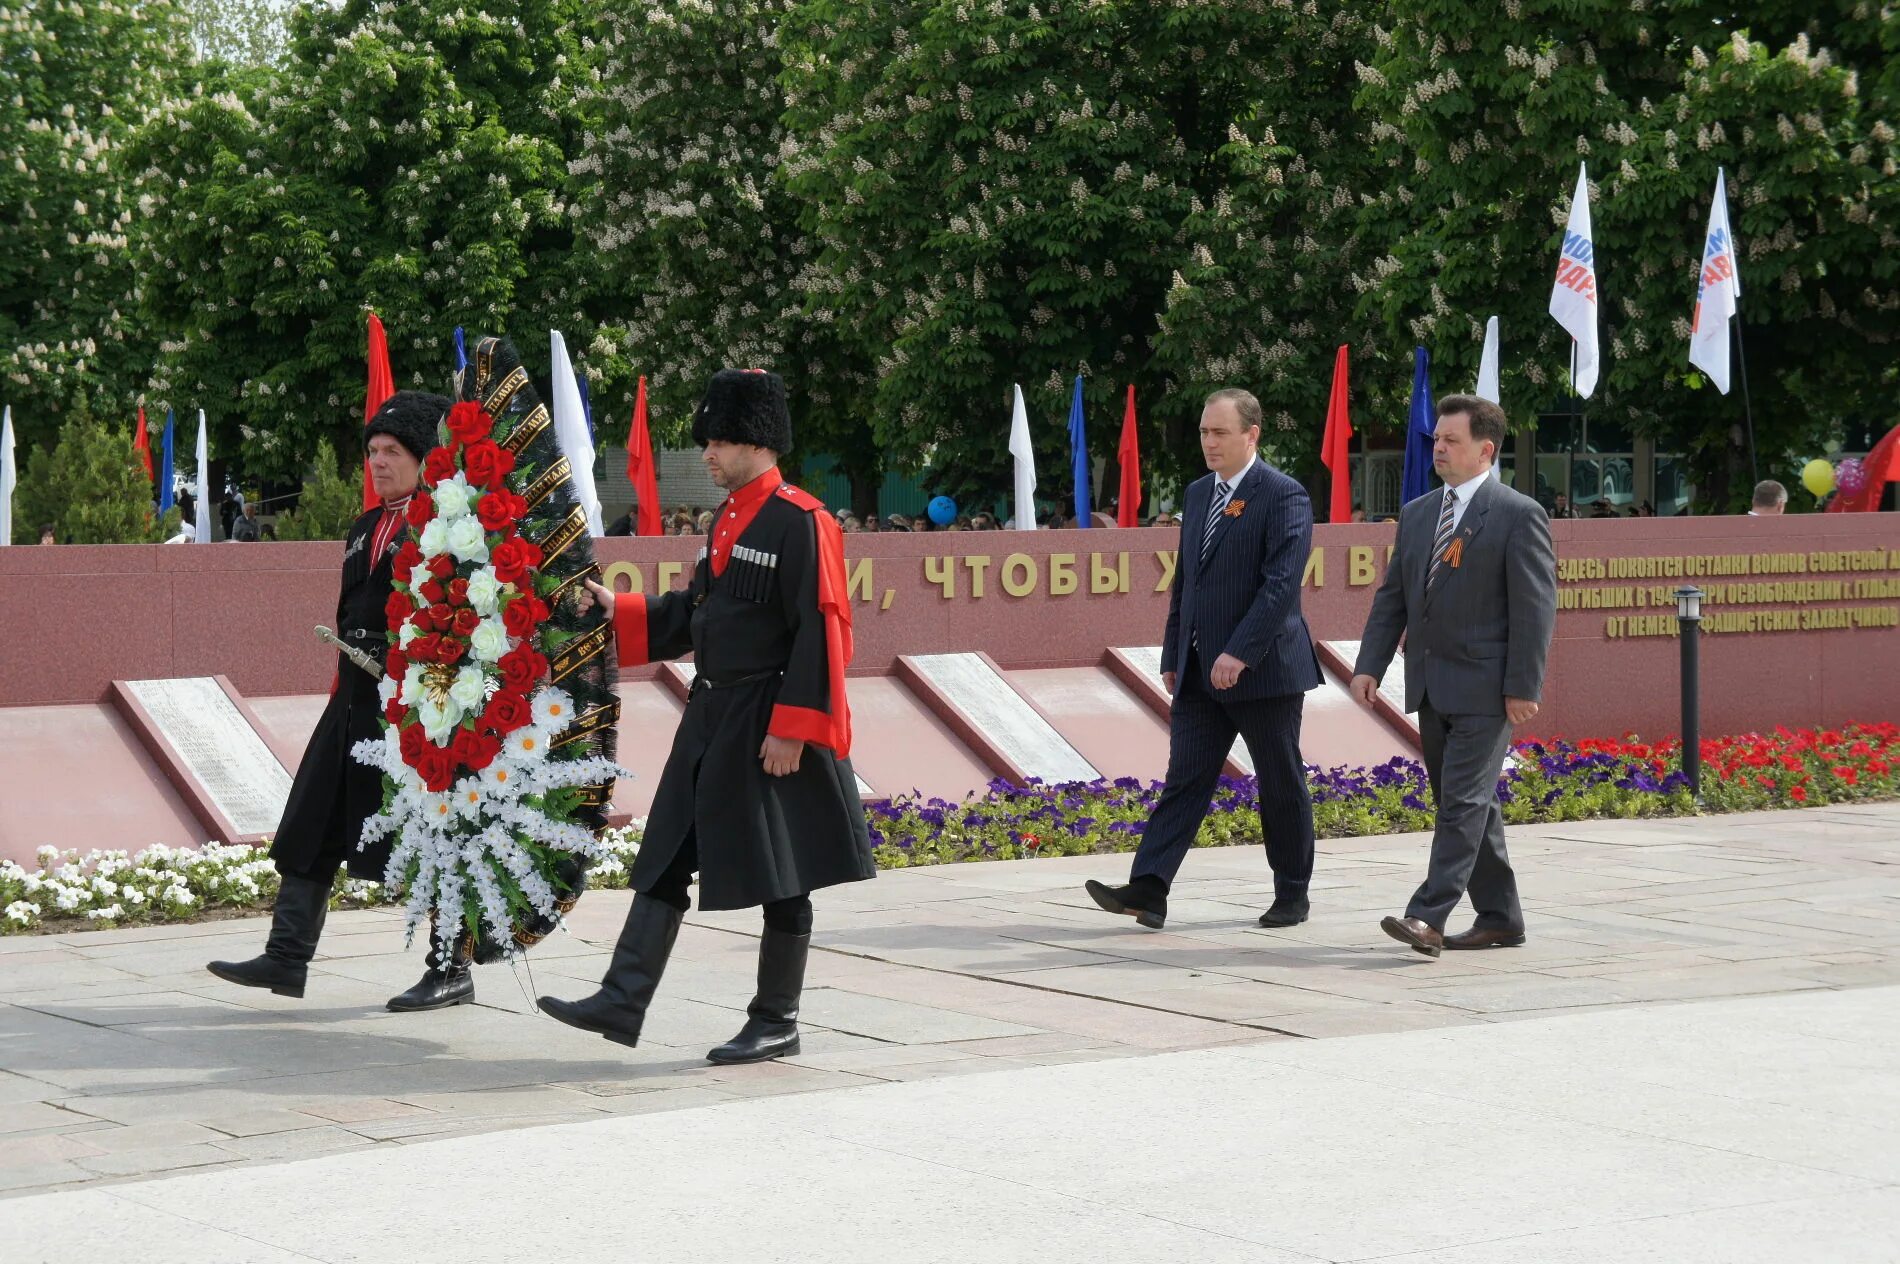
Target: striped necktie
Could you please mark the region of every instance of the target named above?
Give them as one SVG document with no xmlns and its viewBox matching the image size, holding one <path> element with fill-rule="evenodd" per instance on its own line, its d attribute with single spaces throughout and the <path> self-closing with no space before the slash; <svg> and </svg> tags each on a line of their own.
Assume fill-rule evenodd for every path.
<svg viewBox="0 0 1900 1264">
<path fill-rule="evenodd" d="M 1444 491 L 1443 504 L 1434 539 L 1431 563 L 1428 572 L 1426 591 L 1430 592 L 1444 566 L 1444 555 L 1450 544 L 1454 530 L 1454 512 L 1456 504 L 1456 493 L 1452 487 L 1447 486 Z"/>
<path fill-rule="evenodd" d="M 1209 510 L 1200 553 L 1200 560 L 1204 562 L 1208 555 L 1221 516 L 1227 505 L 1233 489 L 1231 485 L 1223 481 L 1217 481 Z"/>
</svg>

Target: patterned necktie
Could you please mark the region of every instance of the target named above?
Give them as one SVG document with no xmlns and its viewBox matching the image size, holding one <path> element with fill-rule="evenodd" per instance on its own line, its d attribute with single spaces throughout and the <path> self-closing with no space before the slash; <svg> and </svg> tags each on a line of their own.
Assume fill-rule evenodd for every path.
<svg viewBox="0 0 1900 1264">
<path fill-rule="evenodd" d="M 1234 488 L 1226 482 L 1217 482 L 1208 514 L 1200 555 L 1201 561 L 1205 561 L 1210 550 L 1218 523 Z"/>
<path fill-rule="evenodd" d="M 1456 503 L 1456 492 L 1449 486 L 1445 488 L 1443 504 L 1434 539 L 1431 563 L 1428 572 L 1426 591 L 1430 592 L 1444 566 L 1444 555 L 1450 544 L 1454 529 L 1454 511 Z"/>
</svg>

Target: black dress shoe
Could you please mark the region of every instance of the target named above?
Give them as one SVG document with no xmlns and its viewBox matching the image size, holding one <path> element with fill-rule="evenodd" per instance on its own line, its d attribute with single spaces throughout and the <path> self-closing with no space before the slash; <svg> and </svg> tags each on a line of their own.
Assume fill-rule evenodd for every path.
<svg viewBox="0 0 1900 1264">
<path fill-rule="evenodd" d="M 414 986 L 387 1001 L 386 1008 L 394 1012 L 418 1012 L 446 1008 L 473 1001 L 474 989 L 471 971 L 464 966 L 445 969 L 429 969 Z"/>
<path fill-rule="evenodd" d="M 597 993 L 573 1002 L 544 995 L 538 999 L 538 1006 L 549 1016 L 567 1025 L 602 1036 L 611 1041 L 630 1047 L 637 1047 L 645 1012 L 630 1013 L 618 1004 Z"/>
<path fill-rule="evenodd" d="M 301 999 L 305 993 L 308 967 L 304 964 L 282 962 L 268 955 L 261 955 L 255 958 L 239 962 L 212 961 L 206 967 L 214 976 L 229 982 L 250 987 L 268 988 L 273 994 Z"/>
<path fill-rule="evenodd" d="M 1270 928 L 1292 927 L 1309 919 L 1310 902 L 1304 898 L 1276 898 L 1268 910 L 1260 915 L 1257 922 L 1261 927 Z"/>
<path fill-rule="evenodd" d="M 1112 887 L 1097 881 L 1090 880 L 1085 883 L 1085 891 L 1104 911 L 1131 916 L 1142 926 L 1158 930 L 1164 928 L 1166 913 L 1166 895 L 1138 881 L 1124 886 Z"/>
</svg>

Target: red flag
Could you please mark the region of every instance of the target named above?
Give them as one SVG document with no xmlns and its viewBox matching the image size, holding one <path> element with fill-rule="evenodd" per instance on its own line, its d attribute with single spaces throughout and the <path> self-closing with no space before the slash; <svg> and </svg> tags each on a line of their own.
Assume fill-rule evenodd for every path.
<svg viewBox="0 0 1900 1264">
<path fill-rule="evenodd" d="M 395 393 L 384 328 L 379 318 L 372 311 L 368 316 L 368 380 L 364 415 L 366 427 L 386 400 Z M 363 507 L 366 511 L 375 507 L 381 502 L 374 490 L 366 457 L 364 462 Z"/>
<path fill-rule="evenodd" d="M 1331 471 L 1330 523 L 1349 523 L 1352 519 L 1351 473 L 1349 452 L 1352 429 L 1349 419 L 1349 346 L 1343 343 L 1338 349 L 1322 444 L 1322 463 Z"/>
<path fill-rule="evenodd" d="M 1139 526 L 1139 513 L 1142 501 L 1139 448 L 1136 425 L 1135 388 L 1131 383 L 1127 389 L 1127 398 L 1123 425 L 1118 448 L 1120 471 L 1117 524 L 1124 528 Z"/>
<path fill-rule="evenodd" d="M 141 459 L 148 481 L 154 481 L 155 473 L 150 447 L 149 433 L 143 407 L 139 406 L 134 441 L 134 449 Z"/>
<path fill-rule="evenodd" d="M 663 534 L 657 487 L 657 476 L 648 425 L 647 382 L 642 375 L 638 380 L 636 400 L 627 442 L 627 476 L 637 495 L 636 535 L 651 536 Z"/>
</svg>

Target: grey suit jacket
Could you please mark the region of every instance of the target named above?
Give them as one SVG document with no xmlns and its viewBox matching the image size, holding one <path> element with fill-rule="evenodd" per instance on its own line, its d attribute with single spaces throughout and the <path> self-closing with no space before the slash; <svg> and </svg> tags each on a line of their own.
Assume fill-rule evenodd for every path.
<svg viewBox="0 0 1900 1264">
<path fill-rule="evenodd" d="M 1474 494 L 1453 538 L 1463 543 L 1459 564 L 1440 575 L 1428 598 L 1426 584 L 1443 492 L 1438 489 L 1405 505 L 1399 517 L 1396 547 L 1365 627 L 1355 673 L 1382 678 L 1403 636 L 1406 653 L 1406 710 L 1415 712 L 1426 700 L 1440 714 L 1500 715 L 1507 696 L 1540 701 L 1556 613 L 1556 562 L 1547 514 L 1537 502 L 1500 483 L 1494 471 Z"/>
</svg>

